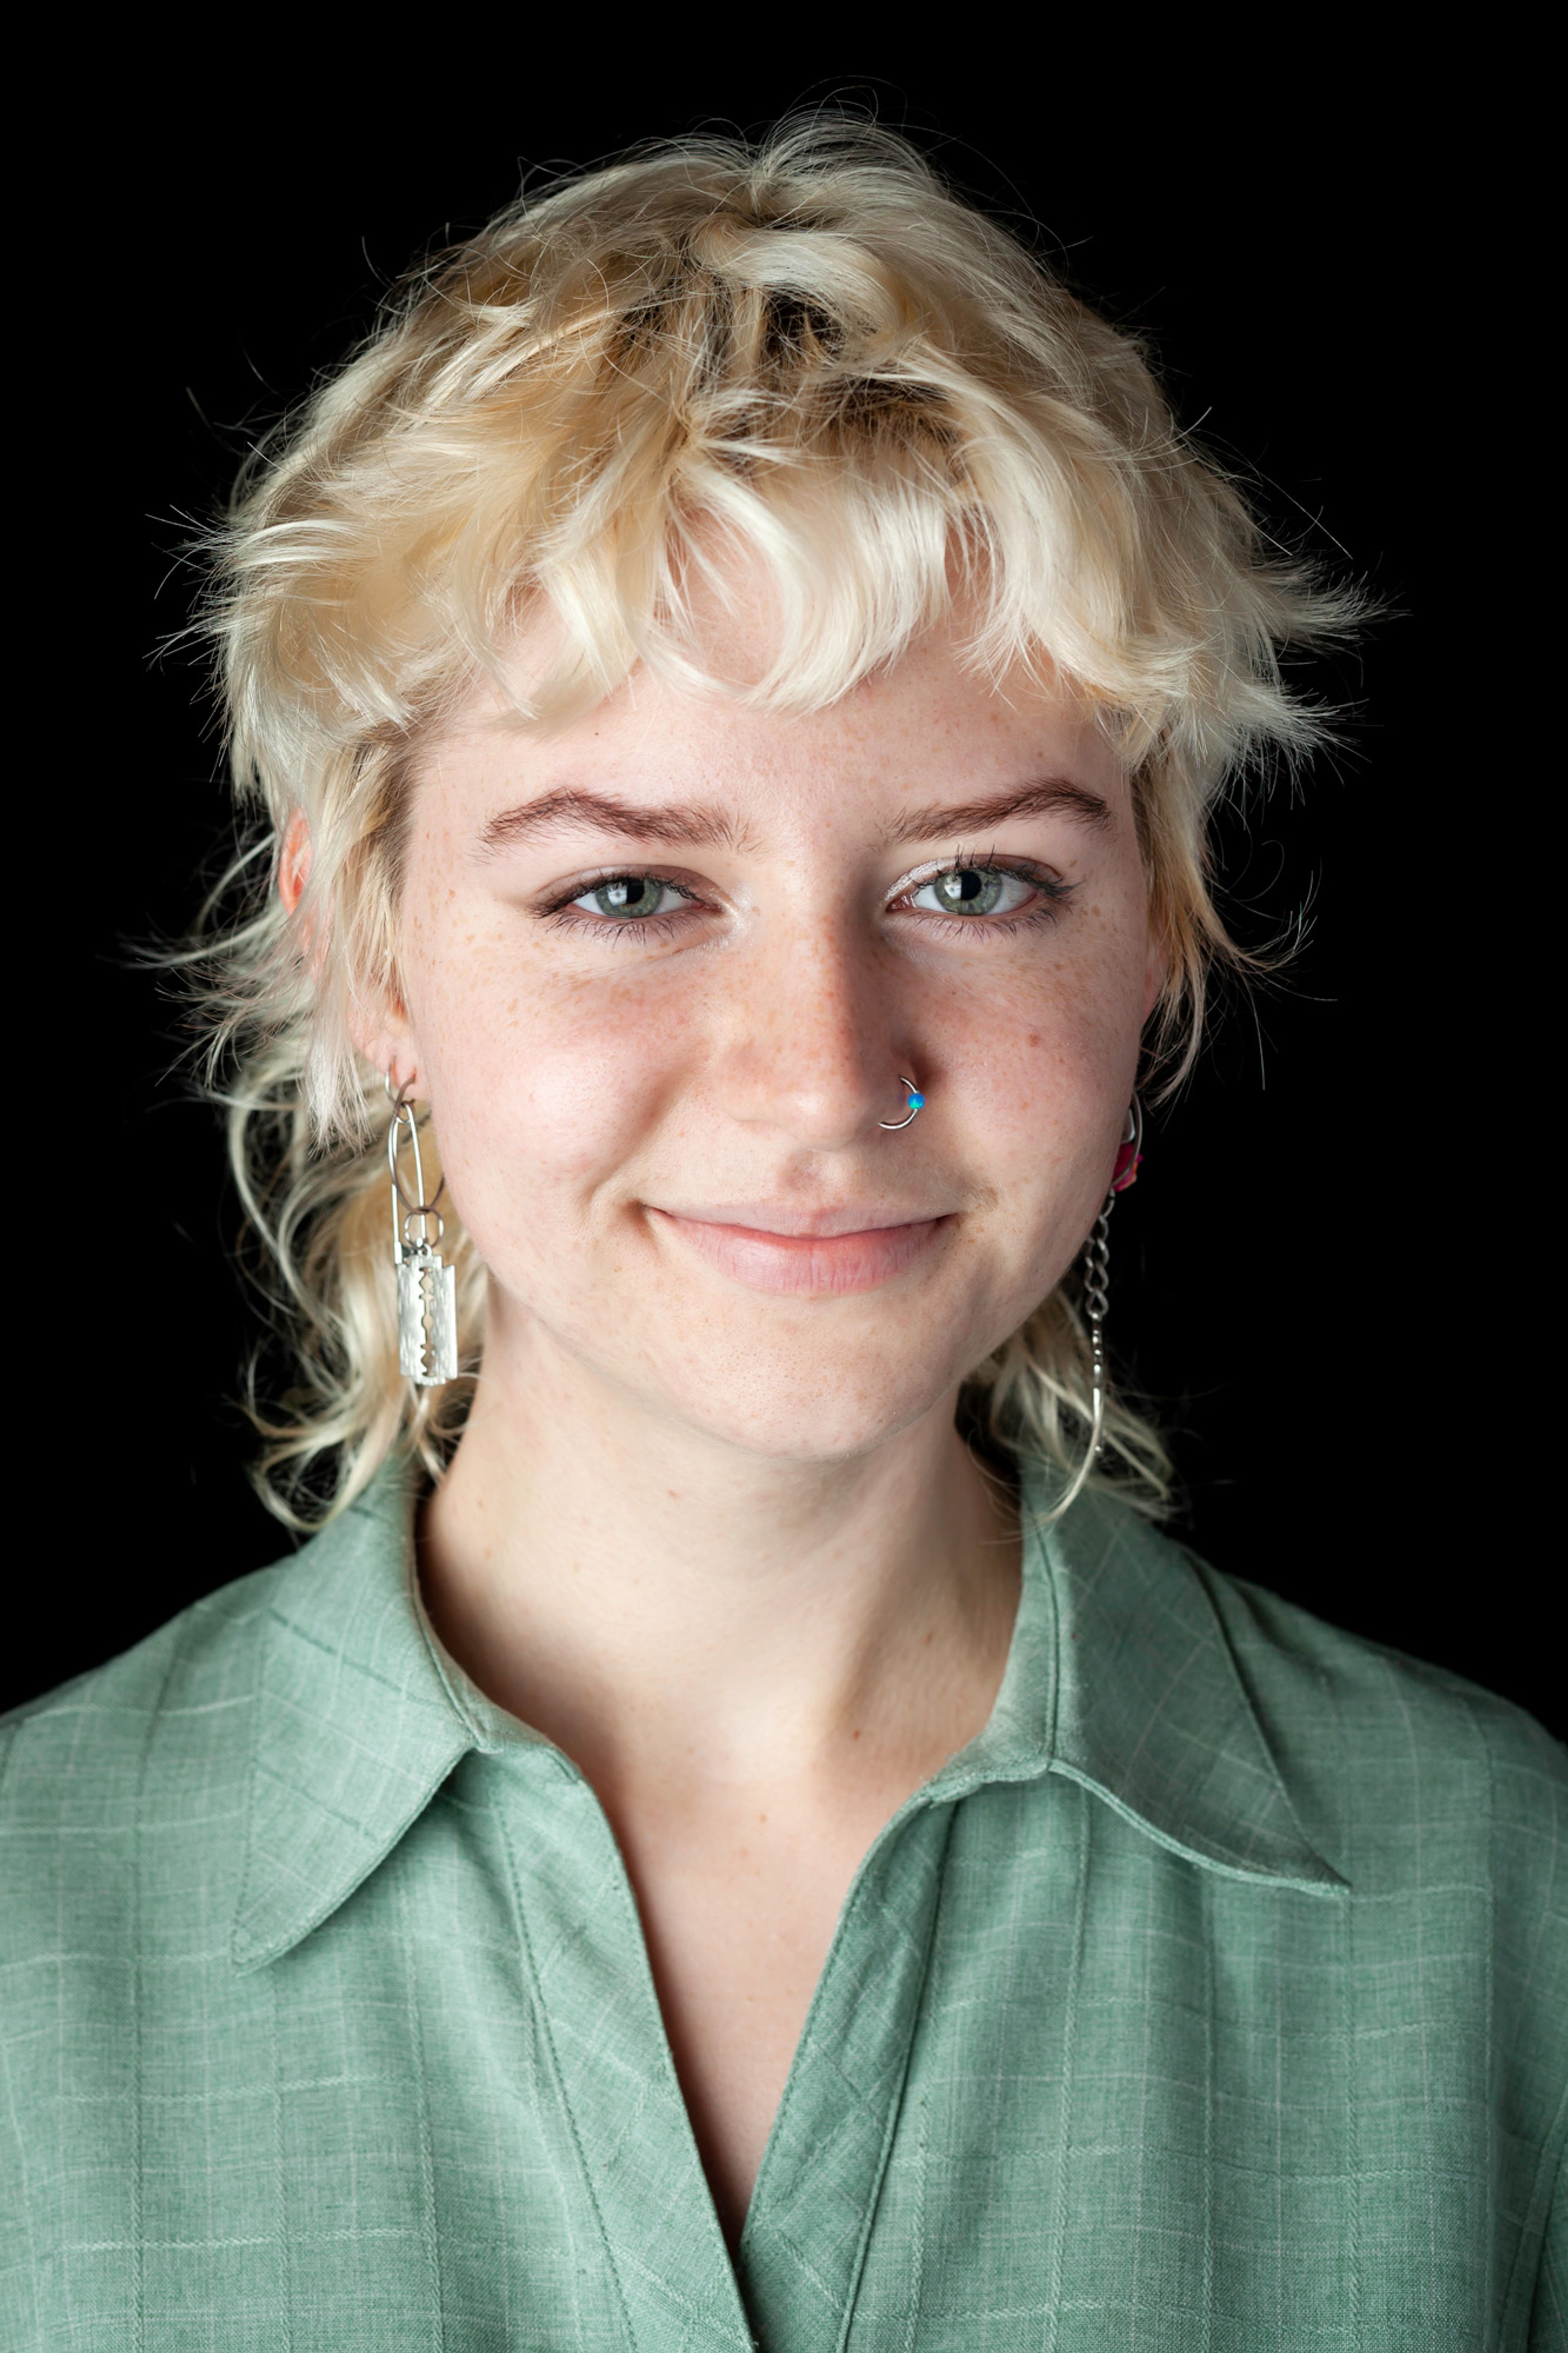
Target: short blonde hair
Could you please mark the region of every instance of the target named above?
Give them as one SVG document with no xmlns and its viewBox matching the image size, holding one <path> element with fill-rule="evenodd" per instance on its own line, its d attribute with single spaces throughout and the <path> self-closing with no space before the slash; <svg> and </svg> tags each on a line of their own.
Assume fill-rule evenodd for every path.
<svg viewBox="0 0 1568 2353">
<path fill-rule="evenodd" d="M 1087 310 L 1005 230 L 947 190 L 908 144 L 860 121 L 788 122 L 756 147 L 706 136 L 659 145 L 519 202 L 398 289 L 365 345 L 248 464 L 214 545 L 205 623 L 218 650 L 237 789 L 261 826 L 236 887 L 251 894 L 201 963 L 241 1193 L 298 1348 L 303 1380 L 277 1410 L 259 1408 L 262 1492 L 296 1525 L 331 1515 L 400 1448 L 437 1473 L 463 1422 L 469 1386 L 412 1394 L 398 1372 L 380 1080 L 354 1052 L 346 1015 L 357 994 L 396 986 L 398 893 L 412 784 L 423 744 L 485 674 L 505 681 L 522 723 L 551 722 L 609 695 L 636 667 L 776 711 L 824 708 L 936 624 L 963 616 L 964 659 L 997 680 L 1018 663 L 1071 683 L 1114 740 L 1131 773 L 1152 910 L 1170 964 L 1150 1051 L 1173 1079 L 1194 1052 L 1208 972 L 1237 955 L 1210 898 L 1205 827 L 1219 795 L 1262 752 L 1310 748 L 1322 723 L 1282 685 L 1279 649 L 1343 629 L 1357 602 L 1268 545 L 1235 485 L 1179 431 L 1138 344 Z M 1069 1282 L 971 1377 L 968 1409 L 1009 1447 L 1067 1468 L 1082 1450 L 1087 1353 Z M 781 623 L 771 666 L 743 685 L 710 674 L 692 590 L 739 557 L 771 585 Z M 1159 1508 L 1170 1470 L 1153 1429 L 1123 1404 L 1112 1409 L 1108 1463 L 1138 1502 Z M 462 1362 L 476 1370 L 484 1342 L 484 1270 L 454 1219 Z M 314 850 L 300 922 L 287 919 L 272 886 L 283 828 L 302 810 Z M 505 674 L 505 647 L 522 618 L 544 613 L 560 654 L 525 695 Z"/>
</svg>

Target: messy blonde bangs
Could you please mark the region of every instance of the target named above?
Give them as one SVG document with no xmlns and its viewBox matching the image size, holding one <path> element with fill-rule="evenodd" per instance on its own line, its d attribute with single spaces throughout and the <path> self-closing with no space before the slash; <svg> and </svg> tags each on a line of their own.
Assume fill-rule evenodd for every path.
<svg viewBox="0 0 1568 2353">
<path fill-rule="evenodd" d="M 238 794 L 262 812 L 263 839 L 237 887 L 258 892 L 203 964 L 242 1197 L 299 1352 L 303 1381 L 279 1410 L 261 1408 L 263 1493 L 295 1525 L 339 1510 L 401 1446 L 437 1475 L 462 1423 L 470 1382 L 412 1394 L 399 1377 L 383 1157 L 387 1103 L 348 1035 L 350 1005 L 395 985 L 401 849 L 422 747 L 483 678 L 500 683 L 519 728 L 546 728 L 604 700 L 637 670 L 779 712 L 826 708 L 939 623 L 958 627 L 963 660 L 1002 690 L 1019 670 L 1068 685 L 1092 709 L 1128 766 L 1169 979 L 1150 1046 L 1170 1083 L 1195 1051 L 1207 972 L 1236 955 L 1208 892 L 1205 822 L 1225 785 L 1266 751 L 1309 748 L 1321 723 L 1283 688 L 1279 650 L 1343 628 L 1354 604 L 1266 545 L 1237 490 L 1181 435 L 1135 343 L 1089 313 L 1002 228 L 945 191 L 912 149 L 874 127 L 834 121 L 787 126 L 758 148 L 707 138 L 663 146 L 517 204 L 398 290 L 368 345 L 248 467 L 216 543 L 206 623 L 218 649 Z M 1089 1357 L 1070 1289 L 1059 1289 L 972 1380 L 969 1403 L 1001 1443 L 1067 1469 L 1083 1450 Z M 715 671 L 700 623 L 744 578 L 763 587 L 776 627 L 759 674 L 739 680 Z M 1108 1462 L 1135 1500 L 1158 1509 L 1170 1472 L 1155 1431 L 1123 1405 L 1110 1420 Z M 482 1355 L 485 1276 L 465 1235 L 447 1229 L 459 1268 L 459 1345 L 471 1377 Z M 314 850 L 305 898 L 290 922 L 272 889 L 281 833 L 302 810 Z M 510 659 L 521 622 L 546 617 L 552 659 L 522 680 Z"/>
</svg>

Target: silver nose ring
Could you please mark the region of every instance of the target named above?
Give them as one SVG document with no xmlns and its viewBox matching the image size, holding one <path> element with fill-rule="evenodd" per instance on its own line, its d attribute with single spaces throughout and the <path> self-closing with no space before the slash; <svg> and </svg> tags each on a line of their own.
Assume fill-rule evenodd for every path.
<svg viewBox="0 0 1568 2353">
<path fill-rule="evenodd" d="M 896 1121 L 882 1121 L 878 1124 L 885 1131 L 895 1132 L 908 1127 L 924 1106 L 926 1098 L 910 1077 L 900 1075 L 900 1083 L 907 1090 L 908 1103 L 905 1116 Z"/>
</svg>

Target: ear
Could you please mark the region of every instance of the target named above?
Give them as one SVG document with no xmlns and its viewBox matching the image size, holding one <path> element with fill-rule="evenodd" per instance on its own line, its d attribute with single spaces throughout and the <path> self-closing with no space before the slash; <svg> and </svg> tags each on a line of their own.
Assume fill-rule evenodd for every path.
<svg viewBox="0 0 1568 2353">
<path fill-rule="evenodd" d="M 378 993 L 374 1000 L 355 996 L 348 1008 L 347 1026 L 354 1047 L 371 1064 L 384 1073 L 395 1092 L 402 1088 L 410 1099 L 418 1100 L 421 1092 L 417 1046 L 405 1008 L 395 993 L 388 991 L 384 997 Z"/>
<path fill-rule="evenodd" d="M 288 915 L 294 916 L 310 873 L 312 848 L 308 821 L 303 809 L 296 809 L 285 831 L 279 853 L 277 883 L 279 896 Z"/>
<path fill-rule="evenodd" d="M 351 1003 L 346 1022 L 354 1046 L 363 1057 L 390 1078 L 394 1089 L 405 1085 L 410 1094 L 417 1094 L 417 1057 L 405 1008 L 394 992 L 371 999 L 356 997 Z M 320 970 L 321 955 L 307 914 L 299 913 L 311 863 L 312 848 L 308 820 L 303 809 L 297 809 L 287 826 L 279 852 L 277 886 L 285 912 L 301 924 L 301 941 L 314 970 Z"/>
</svg>

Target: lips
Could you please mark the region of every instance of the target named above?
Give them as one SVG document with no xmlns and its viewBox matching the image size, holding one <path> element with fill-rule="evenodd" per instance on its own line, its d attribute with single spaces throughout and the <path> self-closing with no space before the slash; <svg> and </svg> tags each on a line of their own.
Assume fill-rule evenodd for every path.
<svg viewBox="0 0 1568 2353">
<path fill-rule="evenodd" d="M 868 1213 L 847 1209 L 806 1219 L 785 1211 L 726 1208 L 722 1213 L 696 1215 L 651 1208 L 648 1213 L 657 1231 L 694 1252 L 717 1271 L 752 1290 L 800 1296 L 839 1296 L 872 1289 L 910 1269 L 931 1250 L 952 1220 L 948 1217 L 869 1225 L 857 1221 Z M 784 1226 L 806 1226 L 810 1230 L 779 1230 Z"/>
</svg>

